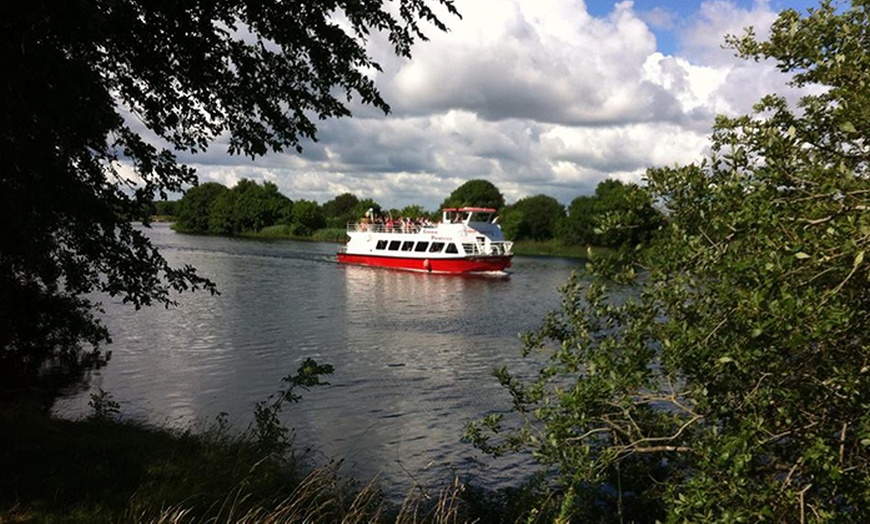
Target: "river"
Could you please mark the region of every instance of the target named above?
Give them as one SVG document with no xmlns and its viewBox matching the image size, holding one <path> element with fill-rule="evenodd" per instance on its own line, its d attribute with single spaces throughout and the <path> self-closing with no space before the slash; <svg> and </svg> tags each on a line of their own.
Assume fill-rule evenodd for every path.
<svg viewBox="0 0 870 524">
<path fill-rule="evenodd" d="M 302 402 L 285 409 L 284 422 L 295 429 L 297 448 L 308 449 L 317 463 L 340 459 L 343 473 L 366 482 L 376 475 L 387 493 L 401 495 L 416 483 L 435 488 L 446 485 L 455 473 L 492 488 L 514 483 L 527 470 L 514 459 L 491 460 L 461 440 L 465 423 L 508 405 L 509 398 L 490 373 L 497 365 L 519 370 L 531 364 L 520 357 L 519 333 L 536 327 L 560 302 L 558 289 L 581 262 L 549 257 L 517 257 L 507 278 L 445 276 L 341 265 L 335 262 L 336 244 L 253 240 L 176 234 L 165 224 L 156 224 L 147 234 L 172 265 L 191 264 L 218 285 L 220 296 L 201 292 L 180 294 L 177 308 L 150 307 L 139 311 L 112 299 L 106 300 L 104 320 L 113 336 L 111 363 L 92 377 L 89 390 L 59 400 L 54 411 L 68 417 L 86 416 L 91 391 L 102 387 L 120 404 L 122 416 L 172 428 L 204 427 L 225 411 L 234 427 L 244 429 L 252 420 L 253 406 L 281 387 L 281 378 L 292 373 L 306 356 L 335 366 L 329 385 L 304 392 Z"/>
</svg>

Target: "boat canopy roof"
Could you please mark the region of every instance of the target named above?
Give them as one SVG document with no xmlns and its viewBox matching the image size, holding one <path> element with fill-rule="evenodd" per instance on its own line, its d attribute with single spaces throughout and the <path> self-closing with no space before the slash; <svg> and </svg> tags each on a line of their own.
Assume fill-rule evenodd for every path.
<svg viewBox="0 0 870 524">
<path fill-rule="evenodd" d="M 495 213 L 496 209 L 492 208 L 474 207 L 462 207 L 458 208 L 445 208 L 441 211 L 448 212 L 472 212 L 491 213 Z"/>
<path fill-rule="evenodd" d="M 458 208 L 443 208 L 443 223 L 463 223 L 467 224 L 472 222 L 479 223 L 494 223 L 498 219 L 492 220 L 497 209 L 485 207 L 460 207 Z"/>
</svg>

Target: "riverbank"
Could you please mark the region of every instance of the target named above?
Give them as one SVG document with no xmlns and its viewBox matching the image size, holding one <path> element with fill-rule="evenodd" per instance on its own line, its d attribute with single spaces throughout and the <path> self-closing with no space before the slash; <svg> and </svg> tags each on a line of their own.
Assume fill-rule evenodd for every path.
<svg viewBox="0 0 870 524">
<path fill-rule="evenodd" d="M 414 485 L 400 504 L 390 502 L 375 480 L 363 483 L 342 476 L 340 460 L 321 464 L 293 448 L 293 431 L 278 419 L 286 407 L 303 399 L 293 390 L 328 385 L 320 379 L 333 373 L 334 368 L 306 358 L 296 374 L 283 378 L 284 387 L 254 407 L 254 419 L 245 431 L 231 430 L 227 413 L 221 413 L 208 426 L 178 430 L 120 419 L 120 404 L 102 388 L 91 394 L 89 415 L 76 420 L 57 418 L 25 393 L 5 399 L 0 407 L 0 522 L 164 523 L 203 522 L 342 522 L 346 523 L 503 522 L 506 515 L 492 498 L 467 488 L 457 478 L 432 498 L 433 487 Z"/>
<path fill-rule="evenodd" d="M 124 416 L 140 422 L 117 428 L 114 422 L 89 420 L 88 391 L 54 412 L 78 422 L 38 418 L 1 422 L 0 521 L 154 522 L 168 508 L 187 512 L 202 522 L 229 506 L 236 516 L 247 511 L 279 511 L 278 502 L 294 495 L 308 472 L 326 470 L 308 483 L 349 486 L 340 492 L 317 489 L 348 507 L 374 477 L 391 504 L 371 503 L 382 512 L 381 522 L 390 522 L 405 493 L 413 493 L 408 506 L 418 502 L 426 516 L 442 491 L 450 495 L 455 474 L 504 489 L 515 487 L 533 471 L 527 468 L 487 472 L 476 464 L 473 446 L 460 442 L 465 422 L 492 408 L 502 391 L 490 373 L 495 365 L 515 366 L 523 359 L 516 348 L 516 334 L 559 304 L 554 291 L 578 264 L 517 257 L 516 271 L 527 276 L 510 285 L 490 279 L 426 278 L 400 272 L 357 270 L 331 263 L 335 245 L 323 243 L 253 242 L 224 237 L 174 234 L 165 223 L 145 232 L 177 264 L 199 267 L 219 284 L 223 295 L 185 294 L 182 312 L 147 307 L 131 316 L 131 307 L 108 301 L 104 318 L 115 336 L 113 361 L 92 384 L 112 391 Z M 282 473 L 279 488 L 244 492 L 257 481 L 246 476 L 300 463 L 271 462 L 248 441 L 237 449 L 209 424 L 221 410 L 230 413 L 234 433 L 244 432 L 256 403 L 308 354 L 315 353 L 336 364 L 335 386 L 328 392 L 312 392 L 281 419 L 297 429 L 297 450 L 314 449 L 294 472 Z M 482 522 L 514 522 L 513 518 L 499 518 L 501 504 L 524 498 L 484 494 L 465 486 L 459 495 L 446 497 L 444 504 L 461 504 L 465 515 L 482 515 Z M 459 295 L 468 311 L 495 310 L 496 314 L 476 322 L 454 306 Z M 266 501 L 258 506 L 235 506 L 235 499 Z M 336 471 L 328 462 L 335 458 L 348 461 Z M 420 488 L 435 498 L 427 503 Z M 334 521 L 328 518 L 310 518 L 311 522 Z"/>
<path fill-rule="evenodd" d="M 234 437 L 220 419 L 200 431 L 176 431 L 148 426 L 137 422 L 98 418 L 72 421 L 6 409 L 0 416 L 0 471 L 0 522 L 86 522 L 90 523 L 201 522 L 503 522 L 504 511 L 458 482 L 435 490 L 412 487 L 401 506 L 388 503 L 375 481 L 359 483 L 341 476 L 339 463 L 317 465 L 292 452 L 285 455 L 263 446 L 251 433 Z"/>
<path fill-rule="evenodd" d="M 342 228 L 328 228 L 316 230 L 311 234 L 305 235 L 297 233 L 291 226 L 285 225 L 274 225 L 255 232 L 254 231 L 241 233 L 237 235 L 214 235 L 221 236 L 270 240 L 287 240 L 315 242 L 343 243 L 347 241 L 346 229 Z M 209 235 L 209 233 L 205 233 L 187 230 L 181 226 L 176 222 L 169 220 L 171 229 L 176 232 L 184 234 L 205 235 Z"/>
<path fill-rule="evenodd" d="M 523 241 L 515 242 L 513 246 L 513 251 L 516 255 L 527 256 L 547 256 L 584 259 L 593 259 L 598 256 L 601 256 L 613 253 L 613 249 L 604 247 L 575 245 L 567 246 L 555 241 L 552 240 L 548 241 Z"/>
<path fill-rule="evenodd" d="M 516 255 L 527 256 L 549 256 L 569 258 L 589 259 L 614 252 L 611 248 L 581 245 L 565 245 L 555 240 L 541 241 L 526 240 L 514 242 L 513 251 Z M 317 230 L 311 235 L 299 235 L 294 233 L 291 226 L 281 225 L 266 227 L 262 231 L 245 233 L 237 236 L 244 238 L 252 238 L 270 240 L 289 240 L 340 243 L 345 243 L 347 239 L 346 230 L 342 228 L 330 228 Z M 180 233 L 191 233 L 179 227 L 174 222 L 172 229 Z"/>
</svg>

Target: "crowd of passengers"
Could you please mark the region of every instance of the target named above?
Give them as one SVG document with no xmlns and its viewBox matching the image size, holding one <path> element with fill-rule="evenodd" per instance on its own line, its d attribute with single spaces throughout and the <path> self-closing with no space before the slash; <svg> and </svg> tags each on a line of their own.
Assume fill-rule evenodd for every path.
<svg viewBox="0 0 870 524">
<path fill-rule="evenodd" d="M 423 227 L 431 226 L 435 225 L 428 218 L 420 217 L 414 219 L 410 218 L 397 217 L 397 218 L 378 216 L 372 219 L 367 216 L 361 219 L 357 227 L 363 231 L 368 230 L 371 225 L 372 229 L 378 231 L 395 232 L 412 233 L 418 231 Z"/>
</svg>

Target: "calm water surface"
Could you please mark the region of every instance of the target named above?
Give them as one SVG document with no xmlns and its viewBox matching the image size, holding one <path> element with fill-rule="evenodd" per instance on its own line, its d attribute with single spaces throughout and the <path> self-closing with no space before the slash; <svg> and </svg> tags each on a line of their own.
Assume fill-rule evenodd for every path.
<svg viewBox="0 0 870 524">
<path fill-rule="evenodd" d="M 388 492 L 400 495 L 416 482 L 437 488 L 456 473 L 495 488 L 522 477 L 522 465 L 510 460 L 493 461 L 460 440 L 466 422 L 507 406 L 509 398 L 490 374 L 497 365 L 517 369 L 530 365 L 519 356 L 518 333 L 538 326 L 547 312 L 559 307 L 558 289 L 580 263 L 568 259 L 516 257 L 509 278 L 441 276 L 341 265 L 335 263 L 336 244 L 265 241 L 179 235 L 160 223 L 147 233 L 172 265 L 190 264 L 219 285 L 219 297 L 200 292 L 180 295 L 177 309 L 148 308 L 140 310 L 107 299 L 105 320 L 113 337 L 111 364 L 92 378 L 91 387 L 110 391 L 126 417 L 174 427 L 209 424 L 219 412 L 228 412 L 232 423 L 243 430 L 250 422 L 254 405 L 281 387 L 281 378 L 294 372 L 306 356 L 336 367 L 329 386 L 305 392 L 301 404 L 288 406 L 283 417 L 295 429 L 297 446 L 312 449 L 318 461 L 343 460 L 346 474 L 366 481 L 377 474 Z M 55 411 L 71 418 L 88 414 L 89 391 L 59 401 Z"/>
</svg>

